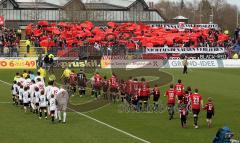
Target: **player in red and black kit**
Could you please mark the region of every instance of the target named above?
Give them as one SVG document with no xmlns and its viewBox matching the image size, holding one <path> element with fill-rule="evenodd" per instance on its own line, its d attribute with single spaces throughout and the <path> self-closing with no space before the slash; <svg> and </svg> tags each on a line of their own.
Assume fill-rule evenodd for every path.
<svg viewBox="0 0 240 143">
<path fill-rule="evenodd" d="M 194 124 L 195 128 L 198 128 L 198 123 L 197 125 L 198 119 L 198 115 L 200 111 L 201 107 L 203 107 L 203 103 L 202 96 L 198 93 L 198 89 L 195 89 L 195 93 L 193 93 L 190 95 L 190 99 L 192 111 L 194 119 Z"/>
<path fill-rule="evenodd" d="M 118 80 L 115 74 L 113 73 L 108 82 L 109 83 L 110 93 L 110 98 L 115 104 L 117 97 L 118 89 L 119 87 Z"/>
<path fill-rule="evenodd" d="M 109 84 L 107 79 L 105 75 L 104 78 L 102 82 L 103 94 L 103 98 L 107 100 L 111 100 L 108 98 L 108 94 Z"/>
<path fill-rule="evenodd" d="M 186 127 L 187 119 L 187 111 L 186 106 L 182 106 L 180 109 L 180 116 L 182 128 L 186 128 L 187 126 Z"/>
<path fill-rule="evenodd" d="M 133 82 L 132 77 L 129 77 L 129 80 L 126 81 L 126 89 L 125 87 L 126 95 L 126 99 L 128 103 L 131 103 L 132 95 L 133 97 L 132 92 L 132 86 Z"/>
<path fill-rule="evenodd" d="M 155 85 L 152 91 L 154 105 L 153 110 L 155 113 L 158 109 L 158 102 L 160 95 L 160 91 L 157 85 Z"/>
<path fill-rule="evenodd" d="M 77 82 L 79 90 L 79 94 L 81 98 L 83 94 L 84 96 L 86 93 L 86 91 L 87 79 L 85 74 L 81 69 L 79 73 L 77 73 Z"/>
<path fill-rule="evenodd" d="M 126 82 L 123 80 L 121 80 L 120 83 L 120 91 L 121 101 L 123 102 L 126 97 L 126 89 L 125 91 L 126 87 Z"/>
<path fill-rule="evenodd" d="M 209 97 L 208 99 L 208 103 L 205 105 L 204 110 L 208 111 L 207 112 L 207 116 L 206 119 L 207 125 L 210 129 L 212 125 L 212 118 L 214 115 L 214 105 L 212 101 L 212 98 Z"/>
<path fill-rule="evenodd" d="M 93 78 L 93 89 L 96 100 L 98 97 L 98 95 L 100 92 L 102 84 L 102 78 L 99 73 L 96 73 Z"/>
<path fill-rule="evenodd" d="M 142 102 L 144 106 L 143 108 L 143 111 L 148 111 L 149 107 L 149 103 L 148 102 L 150 95 L 150 90 L 148 86 L 143 85 L 143 86 L 139 88 L 138 95 L 139 100 L 138 101 L 138 111 L 141 111 L 142 110 L 141 106 L 142 108 Z"/>
<path fill-rule="evenodd" d="M 72 70 L 69 78 L 70 92 L 72 93 L 70 95 L 74 96 L 76 92 L 77 79 L 77 75 L 74 70 Z"/>
<path fill-rule="evenodd" d="M 173 119 L 174 111 L 174 109 L 176 97 L 175 91 L 173 87 L 173 84 L 171 84 L 170 87 L 171 88 L 167 90 L 165 96 L 167 96 L 167 104 L 168 108 L 169 120 Z"/>
<path fill-rule="evenodd" d="M 175 89 L 176 94 L 178 98 L 178 102 L 180 102 L 181 101 L 183 96 L 184 96 L 184 85 L 183 85 L 181 80 L 179 79 L 177 84 L 176 84 L 174 89 Z"/>
<path fill-rule="evenodd" d="M 190 110 L 191 105 L 190 98 L 189 100 L 191 93 L 192 95 L 192 91 L 190 86 L 188 86 L 186 92 L 185 90 L 185 95 L 184 95 L 186 99 L 187 103 L 187 107 L 186 107 L 189 112 Z"/>
<path fill-rule="evenodd" d="M 131 92 L 132 95 L 138 95 L 139 88 L 140 82 L 135 78 L 132 83 Z"/>
</svg>

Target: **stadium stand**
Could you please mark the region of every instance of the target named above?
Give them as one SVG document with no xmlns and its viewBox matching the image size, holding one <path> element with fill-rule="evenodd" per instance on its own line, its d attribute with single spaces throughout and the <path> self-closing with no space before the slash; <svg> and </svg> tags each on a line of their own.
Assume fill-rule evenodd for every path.
<svg viewBox="0 0 240 143">
<path fill-rule="evenodd" d="M 227 47 L 230 39 L 229 36 L 216 29 L 193 27 L 187 29 L 181 30 L 176 28 L 154 27 L 141 23 L 138 24 L 134 23 L 123 23 L 119 24 L 114 22 L 108 22 L 106 26 L 94 26 L 93 22 L 86 21 L 79 24 L 62 22 L 56 23 L 49 23 L 46 21 L 39 21 L 37 25 L 33 25 L 31 22 L 26 28 L 27 39 L 31 39 L 31 42 L 34 43 L 35 47 L 46 47 L 52 51 L 58 52 L 58 56 L 63 56 L 66 50 L 69 51 L 74 47 L 75 49 L 78 47 L 89 47 L 93 50 L 103 50 L 107 51 L 109 47 L 118 47 L 117 49 L 121 48 L 125 48 L 130 51 L 133 51 L 141 49 L 145 49 L 147 47 L 165 47 L 163 46 L 172 47 L 188 47 L 192 48 L 201 47 Z M 53 47 L 59 47 L 57 49 Z"/>
</svg>

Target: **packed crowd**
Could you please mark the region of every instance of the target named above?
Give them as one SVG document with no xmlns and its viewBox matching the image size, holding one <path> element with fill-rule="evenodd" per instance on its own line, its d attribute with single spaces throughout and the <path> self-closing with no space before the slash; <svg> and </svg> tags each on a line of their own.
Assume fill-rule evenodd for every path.
<svg viewBox="0 0 240 143">
<path fill-rule="evenodd" d="M 21 31 L 13 29 L 9 29 L 5 27 L 0 27 L 0 55 L 2 55 L 7 57 L 11 55 L 11 56 L 16 57 L 18 56 L 19 44 L 19 42 L 21 38 Z"/>
<path fill-rule="evenodd" d="M 37 75 L 30 71 L 29 72 L 25 71 L 24 70 L 22 74 L 16 73 L 12 87 L 12 99 L 15 105 L 19 106 L 23 108 L 25 112 L 30 111 L 38 116 L 40 120 L 44 115 L 45 119 L 47 119 L 49 115 L 53 124 L 56 118 L 59 122 L 66 123 L 66 114 L 67 106 L 69 98 L 68 93 L 64 88 L 65 87 L 60 87 L 60 88 L 55 85 L 54 80 L 50 80 L 47 85 L 46 83 L 45 85 L 45 70 L 41 68 L 37 74 Z"/>
<path fill-rule="evenodd" d="M 80 24 L 69 23 L 61 22 L 57 24 L 55 23 L 49 23 L 46 21 L 39 21 L 37 25 L 33 25 L 32 23 L 27 26 L 27 34 L 28 38 L 34 42 L 36 47 L 42 46 L 43 47 L 58 47 L 67 48 L 82 46 L 93 46 L 97 44 L 101 47 L 105 48 L 117 46 L 118 47 L 122 45 L 130 49 L 137 49 L 147 47 L 161 47 L 165 46 L 174 47 L 215 47 L 217 46 L 226 47 L 230 39 L 228 35 L 225 34 L 220 31 L 212 29 L 207 29 L 199 28 L 195 27 L 181 31 L 178 29 L 169 29 L 161 27 L 153 27 L 146 25 L 142 23 L 138 24 L 134 23 L 125 23 L 119 24 L 112 22 L 108 22 L 106 26 L 94 26 L 92 22 L 87 21 Z"/>
<path fill-rule="evenodd" d="M 147 111 L 147 113 L 150 109 L 149 103 L 153 103 L 153 111 L 157 113 L 159 106 L 160 90 L 156 84 L 153 89 L 150 89 L 147 81 L 143 78 L 140 80 L 130 77 L 128 81 L 120 80 L 114 73 L 108 80 L 105 75 L 103 78 L 99 73 L 96 73 L 90 80 L 92 87 L 92 96 L 93 94 L 97 100 L 101 94 L 105 100 L 109 100 L 115 103 L 119 99 L 123 102 L 127 103 L 127 106 L 132 110 L 138 112 Z M 175 86 L 171 84 L 169 89 L 166 91 L 165 95 L 167 98 L 167 105 L 169 120 L 173 119 L 175 108 L 176 103 L 179 110 L 181 122 L 182 127 L 185 128 L 187 120 L 188 112 L 192 111 L 194 119 L 194 124 L 195 128 L 198 128 L 198 115 L 202 107 L 207 111 L 207 121 L 208 127 L 212 127 L 212 118 L 214 115 L 214 106 L 211 98 L 208 98 L 208 102 L 204 107 L 202 96 L 198 92 L 198 88 L 193 92 L 189 86 L 185 92 L 184 87 L 184 83 L 183 85 L 180 79 Z M 79 88 L 79 96 L 86 96 L 86 92 L 87 80 L 85 73 L 82 71 L 76 73 L 67 68 L 63 72 L 64 84 L 69 84 L 69 91 L 73 96 Z M 152 97 L 153 102 L 150 101 Z"/>
</svg>

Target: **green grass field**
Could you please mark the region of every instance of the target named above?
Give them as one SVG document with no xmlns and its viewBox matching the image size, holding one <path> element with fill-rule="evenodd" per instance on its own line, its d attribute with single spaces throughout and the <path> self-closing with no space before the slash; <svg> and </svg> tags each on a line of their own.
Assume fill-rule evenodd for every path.
<svg viewBox="0 0 240 143">
<path fill-rule="evenodd" d="M 175 83 L 180 77 L 186 86 L 197 87 L 203 96 L 205 103 L 207 98 L 211 96 L 214 100 L 216 110 L 216 114 L 213 120 L 213 128 L 208 129 L 205 120 L 205 112 L 201 110 L 199 121 L 199 129 L 193 129 L 193 119 L 191 113 L 188 120 L 188 128 L 183 130 L 180 126 L 180 121 L 177 113 L 174 120 L 169 121 L 166 112 L 158 113 L 140 113 L 130 112 L 126 113 L 120 111 L 120 104 L 115 104 L 102 101 L 95 101 L 90 96 L 82 98 L 76 96 L 70 100 L 73 107 L 75 105 L 74 110 L 80 111 L 82 110 L 77 108 L 85 108 L 83 104 L 88 104 L 88 106 L 93 106 L 98 104 L 95 109 L 90 108 L 86 113 L 85 109 L 84 116 L 77 112 L 69 112 L 67 116 L 67 124 L 51 124 L 50 120 L 39 120 L 37 116 L 30 113 L 24 113 L 22 109 L 11 104 L 11 99 L 10 86 L 0 81 L 0 141 L 2 143 L 45 143 L 43 142 L 55 143 L 139 143 L 143 142 L 143 140 L 154 143 L 210 143 L 214 137 L 218 129 L 226 125 L 230 127 L 235 134 L 236 139 L 240 133 L 239 112 L 239 102 L 240 98 L 239 93 L 240 69 L 192 69 L 188 75 L 182 75 L 180 70 L 174 69 L 155 70 L 151 69 L 139 69 L 126 71 L 117 69 L 115 71 L 120 77 L 125 79 L 131 75 L 137 77 L 143 76 L 150 80 L 152 85 L 156 83 L 161 85 L 161 93 L 165 92 L 171 82 Z M 0 80 L 11 83 L 16 70 L 0 70 Z M 109 75 L 111 71 L 100 71 L 100 73 Z M 165 103 L 165 97 L 161 96 L 160 99 L 162 103 Z M 86 117 L 86 115 L 97 120 L 94 120 Z M 101 123 L 95 121 L 101 121 Z"/>
</svg>

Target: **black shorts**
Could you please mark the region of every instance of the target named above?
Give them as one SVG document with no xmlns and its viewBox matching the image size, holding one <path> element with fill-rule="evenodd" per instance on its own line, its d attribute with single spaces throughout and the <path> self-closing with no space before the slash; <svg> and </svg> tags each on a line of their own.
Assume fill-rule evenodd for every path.
<svg viewBox="0 0 240 143">
<path fill-rule="evenodd" d="M 116 88 L 110 88 L 110 92 L 113 93 L 117 93 L 118 91 L 118 89 Z"/>
<path fill-rule="evenodd" d="M 168 107 L 174 107 L 175 105 L 175 103 L 168 103 Z"/>
<path fill-rule="evenodd" d="M 29 103 L 23 103 L 24 107 L 30 106 L 29 105 Z"/>
<path fill-rule="evenodd" d="M 80 86 L 78 85 L 79 88 L 77 88 L 81 91 L 85 90 L 85 87 L 84 86 Z"/>
<path fill-rule="evenodd" d="M 52 115 L 56 114 L 55 113 L 55 110 L 51 110 L 50 113 Z"/>
<path fill-rule="evenodd" d="M 130 103 L 131 103 L 131 98 L 132 96 L 128 94 L 127 93 L 126 98 L 127 102 Z"/>
<path fill-rule="evenodd" d="M 137 105 L 138 104 L 138 100 L 133 100 L 132 103 L 133 105 Z"/>
<path fill-rule="evenodd" d="M 14 97 L 17 95 L 13 94 L 11 95 Z"/>
<path fill-rule="evenodd" d="M 40 110 L 46 110 L 48 108 L 46 107 L 40 107 Z"/>
<path fill-rule="evenodd" d="M 185 115 L 181 115 L 181 119 L 182 121 L 186 121 L 187 120 L 187 116 Z"/>
<path fill-rule="evenodd" d="M 192 109 L 193 116 L 194 114 L 198 115 L 200 111 L 200 109 Z"/>
<path fill-rule="evenodd" d="M 22 104 L 23 106 L 23 101 L 22 100 L 19 101 L 21 106 Z"/>
<path fill-rule="evenodd" d="M 108 90 L 108 86 L 105 86 L 104 84 L 103 88 L 103 92 L 107 92 Z"/>
<path fill-rule="evenodd" d="M 157 102 L 158 101 L 160 96 L 154 96 L 153 99 L 154 102 Z"/>
<path fill-rule="evenodd" d="M 148 101 L 149 97 L 147 96 L 142 96 L 142 100 L 144 101 Z"/>
<path fill-rule="evenodd" d="M 101 86 L 96 85 L 95 84 L 93 89 L 96 91 L 94 92 L 97 92 L 101 90 Z"/>
<path fill-rule="evenodd" d="M 178 100 L 182 100 L 183 98 L 183 96 L 178 96 Z"/>
<path fill-rule="evenodd" d="M 38 108 L 39 104 L 39 103 L 35 103 L 35 104 Z"/>
<path fill-rule="evenodd" d="M 212 119 L 213 113 L 214 112 L 207 112 L 207 119 Z"/>
</svg>

